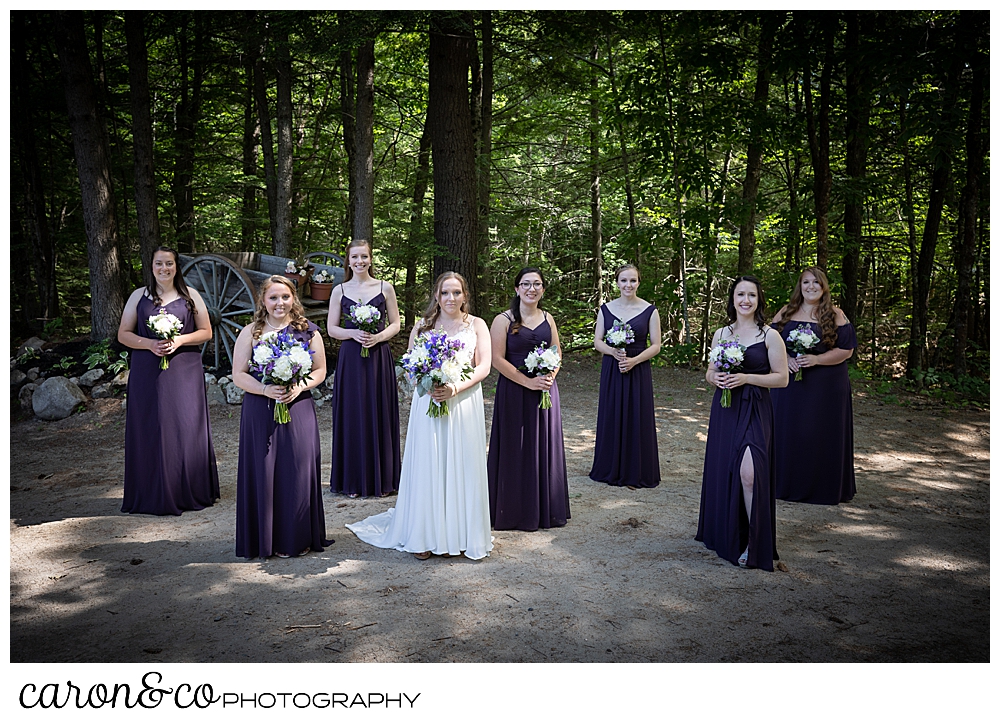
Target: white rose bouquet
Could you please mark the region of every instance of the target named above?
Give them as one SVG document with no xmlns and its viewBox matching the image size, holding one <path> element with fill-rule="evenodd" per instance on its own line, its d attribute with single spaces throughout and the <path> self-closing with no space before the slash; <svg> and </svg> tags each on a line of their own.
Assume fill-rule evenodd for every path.
<svg viewBox="0 0 1000 723">
<path fill-rule="evenodd" d="M 375 306 L 368 304 L 356 304 L 350 307 L 349 315 L 353 323 L 360 329 L 370 334 L 378 333 L 378 323 L 381 317 L 381 313 Z M 362 347 L 361 355 L 364 359 L 370 356 L 368 348 Z"/>
<path fill-rule="evenodd" d="M 172 314 L 166 312 L 165 308 L 161 308 L 159 313 L 147 319 L 147 327 L 154 333 L 156 337 L 162 340 L 168 340 L 176 338 L 181 332 L 183 325 L 179 318 Z M 160 366 L 161 371 L 169 368 L 169 359 L 165 356 L 161 357 Z"/>
<path fill-rule="evenodd" d="M 313 352 L 304 344 L 292 336 L 286 328 L 279 332 L 273 332 L 263 335 L 254 345 L 249 371 L 261 373 L 264 384 L 270 383 L 277 384 L 288 388 L 302 381 L 310 379 L 313 364 L 312 359 Z M 274 406 L 274 421 L 281 424 L 290 422 L 290 416 L 287 404 L 279 402 Z"/>
<path fill-rule="evenodd" d="M 709 360 L 718 370 L 730 373 L 738 372 L 741 368 L 744 360 L 745 347 L 740 344 L 737 339 L 730 339 L 719 342 L 721 343 L 710 351 Z M 731 389 L 723 389 L 720 402 L 721 407 L 727 408 L 731 406 Z"/>
<path fill-rule="evenodd" d="M 551 374 L 562 365 L 558 347 L 550 346 L 543 342 L 526 356 L 524 364 L 531 376 L 537 376 Z M 551 395 L 548 390 L 543 390 L 539 409 L 548 409 L 552 408 Z"/>
<path fill-rule="evenodd" d="M 820 343 L 820 339 L 808 324 L 800 324 L 789 333 L 785 343 L 788 350 L 792 355 L 797 356 L 809 352 Z M 794 381 L 802 380 L 803 369 L 799 368 L 794 377 Z"/>
</svg>

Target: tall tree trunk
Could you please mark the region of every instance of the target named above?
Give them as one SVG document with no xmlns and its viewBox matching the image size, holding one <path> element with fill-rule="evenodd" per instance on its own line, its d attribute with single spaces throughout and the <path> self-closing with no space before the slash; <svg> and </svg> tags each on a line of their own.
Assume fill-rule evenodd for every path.
<svg viewBox="0 0 1000 723">
<path fill-rule="evenodd" d="M 428 125 L 430 129 L 433 165 L 435 238 L 438 246 L 434 261 L 434 277 L 448 270 L 459 271 L 469 283 L 472 303 L 478 296 L 477 276 L 476 237 L 478 230 L 478 202 L 475 148 L 469 102 L 469 66 L 471 45 L 475 40 L 470 28 L 462 20 L 447 12 L 436 12 L 432 15 L 430 32 Z"/>
<path fill-rule="evenodd" d="M 711 340 L 711 319 L 714 295 L 714 290 L 717 248 L 718 230 L 722 225 L 726 201 L 726 192 L 730 165 L 732 157 L 732 148 L 727 148 L 724 156 L 722 170 L 716 194 L 717 198 L 716 215 L 714 221 L 714 230 L 706 226 L 707 233 L 705 262 L 706 268 L 706 277 L 705 304 L 702 319 L 702 326 L 700 340 L 702 363 L 707 362 Z M 710 199 L 708 186 L 706 186 L 706 206 Z M 707 147 L 705 151 L 706 159 L 708 155 Z"/>
<path fill-rule="evenodd" d="M 916 322 L 911 332 L 907 356 L 907 375 L 914 379 L 917 371 L 924 368 L 926 357 L 926 340 L 928 321 L 928 305 L 934 257 L 947 193 L 950 184 L 954 129 L 958 126 L 958 120 L 955 116 L 963 58 L 959 48 L 955 48 L 953 59 L 943 81 L 944 87 L 940 116 L 932 143 L 931 158 L 935 159 L 923 232 L 917 262 L 912 314 Z"/>
<path fill-rule="evenodd" d="M 201 107 L 201 95 L 204 77 L 203 44 L 203 19 L 199 13 L 194 13 L 194 48 L 189 57 L 188 27 L 188 16 L 184 15 L 180 30 L 179 44 L 180 80 L 181 85 L 180 100 L 176 108 L 176 153 L 173 184 L 173 191 L 175 207 L 177 248 L 181 253 L 196 251 L 194 202 L 193 195 L 193 177 L 195 165 L 196 133 Z"/>
<path fill-rule="evenodd" d="M 274 254 L 283 257 L 292 257 L 291 233 L 292 229 L 293 173 L 293 159 L 294 149 L 292 135 L 292 66 L 289 45 L 289 37 L 287 31 L 280 31 L 275 39 L 276 58 L 275 65 L 277 79 L 276 86 L 277 104 L 276 120 L 277 142 L 276 191 Z"/>
<path fill-rule="evenodd" d="M 599 139 L 600 135 L 600 122 L 597 69 L 596 65 L 599 55 L 598 45 L 594 44 L 591 50 L 590 57 L 591 62 L 590 71 L 590 92 L 589 107 L 590 111 L 589 134 L 590 160 L 591 233 L 591 244 L 594 261 L 593 287 L 596 295 L 595 308 L 603 302 L 603 264 L 601 198 L 600 191 L 601 176 Z"/>
<path fill-rule="evenodd" d="M 257 237 L 257 187 L 256 178 L 258 169 L 257 162 L 257 148 L 259 140 L 259 127 L 254 105 L 254 56 L 258 50 L 249 42 L 248 47 L 243 54 L 242 67 L 245 80 L 244 93 L 244 123 L 242 153 L 243 191 L 241 209 L 241 251 L 250 252 L 255 249 Z"/>
<path fill-rule="evenodd" d="M 773 40 L 779 17 L 774 13 L 768 12 L 763 15 L 758 44 L 756 78 L 753 102 L 753 111 L 747 149 L 746 172 L 743 187 L 743 207 L 741 217 L 738 257 L 738 274 L 746 274 L 752 272 L 755 241 L 756 207 L 762 168 L 764 148 L 764 133 L 767 122 L 767 99 L 771 78 Z"/>
<path fill-rule="evenodd" d="M 340 96 L 341 119 L 344 147 L 347 158 L 348 176 L 347 225 L 347 234 L 353 234 L 355 226 L 354 220 L 355 200 L 357 193 L 357 182 L 355 170 L 355 148 L 356 108 L 354 72 L 355 66 L 352 51 L 344 48 L 340 53 L 339 62 Z M 340 28 L 346 32 L 348 21 L 344 13 L 338 13 Z"/>
<path fill-rule="evenodd" d="M 374 72 L 375 59 L 374 54 L 375 41 L 373 39 L 359 46 L 357 53 L 357 98 L 356 102 L 355 149 L 352 176 L 355 180 L 355 192 L 353 196 L 353 238 L 373 240 L 374 191 L 373 162 Z"/>
<path fill-rule="evenodd" d="M 79 11 L 60 11 L 55 14 L 60 63 L 65 82 L 67 108 L 81 190 L 83 217 L 87 238 L 91 310 L 91 337 L 94 341 L 114 337 L 117 331 L 125 301 L 125 260 L 120 248 L 116 216 L 108 140 L 98 114 L 97 97 L 85 40 L 83 14 Z"/>
<path fill-rule="evenodd" d="M 406 247 L 407 253 L 406 280 L 404 290 L 404 328 L 410 329 L 417 312 L 416 303 L 416 284 L 417 262 L 424 245 L 422 241 L 422 221 L 424 200 L 430 175 L 431 140 L 428 126 L 426 122 L 419 143 L 418 161 L 414 181 L 408 238 Z"/>
<path fill-rule="evenodd" d="M 254 93 L 261 137 L 265 178 L 265 192 L 268 204 L 269 226 L 269 236 L 273 249 L 277 236 L 277 175 L 271 119 L 270 108 L 266 90 L 267 79 L 267 67 L 264 54 L 264 42 L 261 38 L 258 54 L 254 64 Z"/>
<path fill-rule="evenodd" d="M 629 230 L 635 230 L 636 224 L 635 203 L 630 171 L 630 163 L 620 98 L 619 96 L 611 46 L 608 39 L 608 71 L 616 113 L 615 124 L 619 142 L 619 146 L 622 159 L 627 208 L 629 219 Z M 637 253 L 637 264 L 641 254 Z"/>
<path fill-rule="evenodd" d="M 843 296 L 842 303 L 844 313 L 850 322 L 857 320 L 859 263 L 862 244 L 862 231 L 864 200 L 866 195 L 863 189 L 868 145 L 868 124 L 870 112 L 870 99 L 865 79 L 870 70 L 862 52 L 860 40 L 861 31 L 859 12 L 848 11 L 846 21 L 846 58 L 847 68 L 846 91 L 847 116 L 846 121 L 846 170 L 849 181 L 846 196 L 844 219 L 845 241 L 842 253 Z"/>
<path fill-rule="evenodd" d="M 479 291 L 475 306 L 482 311 L 488 308 L 489 290 L 491 279 L 489 271 L 489 234 L 491 187 L 493 74 L 493 33 L 492 10 L 480 11 L 481 28 L 482 60 L 481 66 L 474 52 L 471 98 L 473 130 L 476 141 L 476 153 L 478 196 L 478 220 L 477 249 L 479 278 L 478 285 Z"/>
<path fill-rule="evenodd" d="M 148 284 L 153 252 L 160 244 L 160 231 L 154 167 L 154 150 L 148 76 L 148 58 L 144 30 L 144 11 L 125 11 L 125 28 L 129 66 L 129 75 L 135 183 L 136 217 L 140 243 L 140 256 L 143 267 L 144 279 Z"/>
<path fill-rule="evenodd" d="M 825 14 L 821 22 L 825 51 L 820 80 L 820 93 L 818 117 L 814 114 L 811 86 L 812 70 L 808 67 L 806 74 L 805 100 L 809 141 L 814 177 L 814 203 L 816 219 L 816 265 L 825 270 L 828 262 L 829 248 L 829 225 L 828 221 L 832 180 L 829 157 L 830 151 L 830 107 L 832 76 L 834 61 L 834 38 L 839 25 L 836 14 Z"/>
<path fill-rule="evenodd" d="M 59 314 L 59 304 L 56 271 L 56 250 L 46 210 L 43 181 L 35 143 L 34 109 L 28 88 L 29 78 L 27 50 L 25 44 L 26 29 L 24 13 L 17 12 L 11 16 L 13 26 L 11 35 L 12 51 L 11 81 L 13 86 L 13 105 L 18 112 L 10 114 L 14 133 L 14 150 L 18 158 L 22 174 L 24 206 L 25 230 L 30 239 L 32 252 L 30 256 L 34 271 L 39 304 L 35 310 L 45 319 L 55 319 Z"/>
<path fill-rule="evenodd" d="M 979 188 L 984 159 L 984 151 L 981 134 L 987 66 L 985 56 L 979 50 L 980 45 L 988 34 L 988 12 L 962 10 L 960 21 L 962 44 L 969 54 L 972 72 L 970 101 L 966 135 L 966 181 L 959 213 L 959 232 L 956 239 L 957 279 L 954 308 L 955 328 L 953 359 L 955 373 L 959 375 L 968 373 L 966 352 L 969 335 L 969 318 L 973 303 L 972 293 L 973 271 L 976 256 L 977 240 L 976 230 L 979 205 Z"/>
</svg>

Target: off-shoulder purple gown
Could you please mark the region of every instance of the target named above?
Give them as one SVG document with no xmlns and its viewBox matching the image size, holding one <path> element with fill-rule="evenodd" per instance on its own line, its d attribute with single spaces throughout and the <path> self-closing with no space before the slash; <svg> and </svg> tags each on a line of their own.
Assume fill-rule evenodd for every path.
<svg viewBox="0 0 1000 723">
<path fill-rule="evenodd" d="M 147 350 L 135 349 L 131 351 L 126 410 L 124 495 L 122 512 L 162 515 L 179 515 L 184 511 L 199 510 L 212 505 L 221 495 L 208 415 L 204 373 L 199 346 L 185 345 L 169 356 L 169 369 L 159 369 L 161 358 Z M 182 334 L 196 331 L 195 317 L 182 297 L 160 307 L 143 294 L 137 305 L 138 324 L 135 333 L 144 338 L 156 338 L 145 322 L 163 308 L 183 321 Z"/>
<path fill-rule="evenodd" d="M 321 448 L 314 402 L 309 392 L 304 392 L 288 405 L 291 421 L 284 424 L 274 422 L 274 400 L 258 394 L 245 393 L 241 414 L 237 484 L 236 551 L 238 557 L 265 558 L 277 553 L 296 555 L 308 549 L 320 551 L 327 545 L 320 473 L 321 463 Z M 292 336 L 307 345 L 318 327 L 310 322 L 306 331 L 293 331 Z"/>
<path fill-rule="evenodd" d="M 615 486 L 656 487 L 660 481 L 660 473 L 654 410 L 651 366 L 649 360 L 638 364 L 625 374 L 620 372 L 617 361 L 611 356 L 603 354 L 594 460 L 589 478 Z M 635 341 L 626 347 L 627 356 L 634 357 L 646 350 L 651 316 L 655 308 L 651 303 L 647 308 L 627 321 L 634 331 Z M 605 329 L 610 331 L 616 318 L 605 303 L 601 308 Z"/>
<path fill-rule="evenodd" d="M 852 500 L 856 491 L 853 450 L 853 411 L 847 360 L 837 365 L 808 367 L 802 370 L 802 380 L 796 381 L 791 377 L 787 387 L 773 390 L 776 494 L 778 499 L 796 502 L 833 505 Z M 853 324 L 848 323 L 837 328 L 836 349 L 854 349 L 858 345 Z M 781 332 L 782 338 L 801 325 L 808 326 L 821 338 L 822 333 L 818 322 L 788 321 Z M 828 351 L 821 341 L 814 351 L 818 354 Z"/>
<path fill-rule="evenodd" d="M 543 392 L 527 389 L 502 375 L 498 378 L 487 464 L 491 522 L 493 529 L 534 531 L 538 529 L 564 526 L 570 517 L 568 488 L 558 385 L 554 382 L 550 390 L 552 405 L 550 409 L 538 409 Z M 516 334 L 507 332 L 505 360 L 523 371 L 524 358 L 541 343 L 551 344 L 551 327 L 547 318 L 533 330 L 522 325 Z"/>
<path fill-rule="evenodd" d="M 356 340 L 348 339 L 341 342 L 332 391 L 332 455 L 330 485 L 332 492 L 364 497 L 388 495 L 398 490 L 400 477 L 400 434 L 398 394 L 391 351 L 386 341 L 369 348 L 369 358 L 361 357 L 362 347 Z M 367 303 L 379 309 L 381 316 L 378 327 L 379 331 L 385 328 L 387 320 L 386 299 L 381 291 Z M 349 310 L 356 302 L 342 295 L 341 304 L 341 326 L 348 329 L 357 328 L 350 317 Z"/>
<path fill-rule="evenodd" d="M 736 566 L 749 541 L 748 567 L 773 571 L 773 560 L 777 560 L 775 516 L 775 490 L 773 468 L 772 406 L 769 389 L 747 384 L 731 390 L 731 407 L 721 407 L 721 389 L 716 389 L 712 405 L 706 447 L 699 519 L 696 539 Z M 747 347 L 741 372 L 748 374 L 766 374 L 771 371 L 765 342 L 761 341 Z M 747 519 L 741 484 L 740 469 L 745 450 L 749 447 L 753 461 L 754 477 L 751 519 Z"/>
</svg>

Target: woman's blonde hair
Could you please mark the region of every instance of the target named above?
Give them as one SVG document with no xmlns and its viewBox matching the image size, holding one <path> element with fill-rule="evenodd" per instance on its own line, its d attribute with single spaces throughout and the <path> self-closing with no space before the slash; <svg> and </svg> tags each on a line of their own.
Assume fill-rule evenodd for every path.
<svg viewBox="0 0 1000 723">
<path fill-rule="evenodd" d="M 444 282 L 450 279 L 455 279 L 460 282 L 464 299 L 460 308 L 466 319 L 470 312 L 470 294 L 466 279 L 459 273 L 452 271 L 447 271 L 438 276 L 429 304 L 418 324 L 418 331 L 425 331 L 434 328 L 441 311 L 438 299 Z"/>
<path fill-rule="evenodd" d="M 784 326 L 801 307 L 804 301 L 801 289 L 802 279 L 807 272 L 813 274 L 821 286 L 823 292 L 816 309 L 817 320 L 821 329 L 821 339 L 829 350 L 836 346 L 837 339 L 836 308 L 832 303 L 830 287 L 827 275 L 821 268 L 814 266 L 803 270 L 799 276 L 788 303 L 782 313 L 782 320 L 776 324 L 779 332 L 783 331 Z"/>
<path fill-rule="evenodd" d="M 272 275 L 263 281 L 257 292 L 255 303 L 255 311 L 253 319 L 253 339 L 258 340 L 262 335 L 267 314 L 264 298 L 267 291 L 273 284 L 280 284 L 292 291 L 292 303 L 289 315 L 289 326 L 298 331 L 305 331 L 308 327 L 308 323 L 304 313 L 304 308 L 301 303 L 294 285 L 286 276 Z"/>
</svg>

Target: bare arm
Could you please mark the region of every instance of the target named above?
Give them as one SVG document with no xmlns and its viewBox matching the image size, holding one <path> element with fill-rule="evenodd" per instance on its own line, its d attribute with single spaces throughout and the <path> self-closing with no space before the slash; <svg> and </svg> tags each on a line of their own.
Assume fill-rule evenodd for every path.
<svg viewBox="0 0 1000 723">
<path fill-rule="evenodd" d="M 603 310 L 598 310 L 597 319 L 595 328 L 594 345 L 595 349 L 603 355 L 608 355 L 614 357 L 620 361 L 625 358 L 625 354 L 624 350 L 615 348 L 605 343 L 604 339 L 606 331 L 604 327 L 604 321 Z"/>
<path fill-rule="evenodd" d="M 721 386 L 721 374 L 714 363 L 710 362 L 706 371 L 705 378 L 708 383 L 714 386 Z M 710 349 L 714 349 L 719 343 L 723 329 L 719 328 L 714 334 L 710 345 Z"/>
<path fill-rule="evenodd" d="M 174 340 L 174 347 L 178 347 L 184 345 L 200 345 L 212 339 L 213 333 L 211 323 L 205 303 L 199 293 L 194 289 L 188 289 L 195 307 L 195 312 L 194 319 L 196 327 L 195 331 L 188 334 L 184 334 L 177 336 Z"/>
<path fill-rule="evenodd" d="M 821 354 L 809 354 L 799 355 L 795 358 L 796 368 L 791 371 L 797 371 L 798 367 L 824 366 L 825 365 L 834 366 L 840 364 L 853 356 L 854 349 L 844 349 L 835 347 L 826 351 Z M 835 322 L 838 327 L 850 323 L 841 309 L 837 308 Z"/>
<path fill-rule="evenodd" d="M 384 283 L 383 292 L 385 297 L 387 314 L 388 318 L 386 327 L 380 332 L 372 336 L 372 340 L 370 346 L 382 342 L 387 341 L 396 336 L 401 331 L 401 324 L 396 295 L 392 284 Z"/>
<path fill-rule="evenodd" d="M 121 319 L 117 336 L 119 342 L 132 349 L 142 349 L 151 351 L 158 356 L 165 355 L 156 350 L 162 345 L 158 343 L 160 340 L 140 336 L 135 332 L 138 323 L 137 310 L 138 302 L 144 292 L 144 288 L 140 287 L 132 293 L 126 303 Z"/>
<path fill-rule="evenodd" d="M 723 374 L 719 376 L 721 383 L 717 385 L 726 388 L 734 388 L 746 384 L 766 388 L 779 388 L 787 386 L 789 377 L 787 360 L 784 343 L 777 331 L 768 327 L 765 333 L 765 341 L 771 371 L 767 374 L 747 374 L 742 372 L 733 374 Z"/>
<path fill-rule="evenodd" d="M 368 335 L 359 329 L 348 329 L 341 326 L 341 301 L 344 295 L 343 289 L 343 285 L 339 284 L 333 290 L 330 301 L 327 322 L 327 331 L 328 335 L 335 339 L 342 340 L 352 339 L 361 343 L 363 337 Z"/>
<path fill-rule="evenodd" d="M 503 376 L 528 389 L 543 391 L 551 387 L 551 379 L 546 376 L 531 377 L 518 369 L 505 358 L 507 333 L 511 322 L 507 315 L 501 314 L 496 316 L 491 327 L 490 332 L 492 350 L 492 364 Z"/>
</svg>

